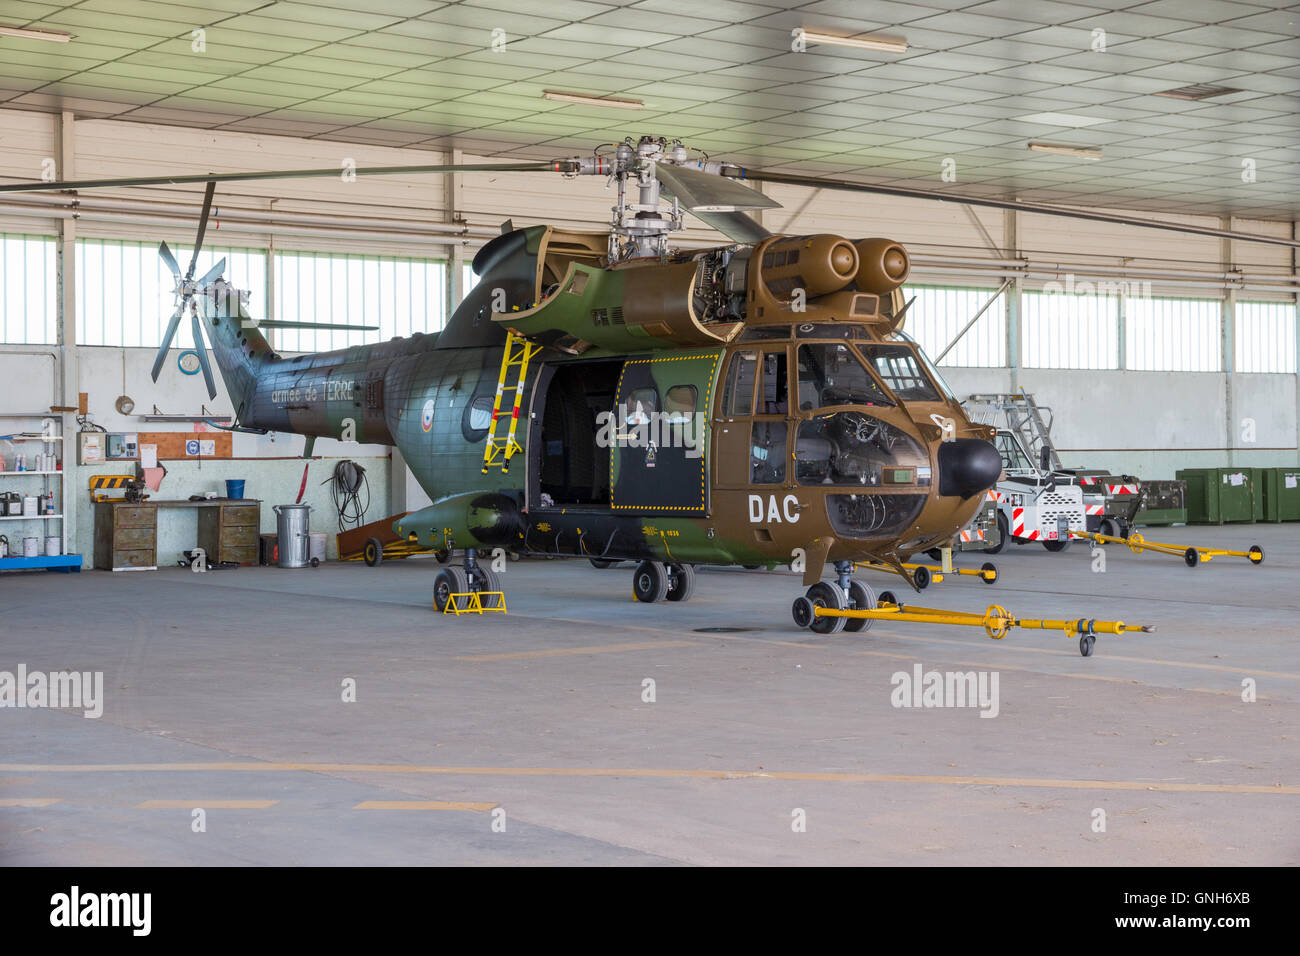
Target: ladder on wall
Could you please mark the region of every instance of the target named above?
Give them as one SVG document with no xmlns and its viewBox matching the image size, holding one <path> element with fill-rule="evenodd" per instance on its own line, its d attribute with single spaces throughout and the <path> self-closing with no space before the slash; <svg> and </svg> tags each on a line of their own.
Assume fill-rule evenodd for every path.
<svg viewBox="0 0 1300 956">
<path fill-rule="evenodd" d="M 1031 394 L 1025 392 L 1023 387 L 1019 393 L 1005 394 L 976 394 L 969 396 L 965 404 L 979 422 L 1005 428 L 1017 435 L 1026 451 L 1035 456 L 1040 455 L 1039 449 L 1045 444 L 1050 450 L 1050 465 L 1053 470 L 1060 470 L 1062 466 L 1051 438 L 1052 413 L 1050 407 L 1039 405 Z M 979 411 L 974 406 L 982 406 Z"/>
<path fill-rule="evenodd" d="M 500 368 L 489 432 L 485 448 L 482 473 L 486 475 L 490 469 L 499 463 L 502 473 L 508 473 L 510 461 L 515 453 L 523 450 L 516 438 L 518 421 L 524 386 L 530 361 L 542 347 L 531 342 L 511 329 L 507 329 L 506 343 Z M 512 371 L 514 375 L 514 399 L 508 427 L 501 433 L 502 424 L 501 405 Z"/>
</svg>

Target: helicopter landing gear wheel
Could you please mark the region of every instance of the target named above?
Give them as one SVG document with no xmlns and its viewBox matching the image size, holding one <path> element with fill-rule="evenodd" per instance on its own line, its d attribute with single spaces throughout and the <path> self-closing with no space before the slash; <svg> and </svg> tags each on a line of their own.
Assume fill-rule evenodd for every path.
<svg viewBox="0 0 1300 956">
<path fill-rule="evenodd" d="M 445 564 L 451 559 L 451 551 L 447 549 L 434 550 L 433 554 L 438 563 Z"/>
<path fill-rule="evenodd" d="M 481 592 L 503 592 L 497 573 L 484 566 L 480 565 L 475 568 L 476 588 L 480 593 L 480 605 L 486 609 L 499 607 L 503 601 L 502 594 L 485 594 Z"/>
<path fill-rule="evenodd" d="M 441 614 L 453 600 L 452 594 L 467 594 L 469 590 L 468 577 L 463 569 L 456 567 L 447 567 L 437 573 L 434 584 L 434 609 Z M 455 598 L 455 610 L 462 610 L 468 607 L 468 597 Z"/>
<path fill-rule="evenodd" d="M 688 564 L 672 564 L 667 566 L 668 578 L 668 591 L 665 599 L 670 602 L 684 602 L 689 600 L 693 594 L 696 578 L 694 566 Z"/>
<path fill-rule="evenodd" d="M 633 594 L 640 603 L 656 603 L 664 599 L 668 592 L 669 587 L 667 570 L 662 562 L 652 561 L 642 561 L 637 565 L 633 575 Z"/>
<path fill-rule="evenodd" d="M 848 600 L 850 609 L 859 610 L 873 610 L 877 607 L 876 597 L 869 586 L 857 580 L 852 580 L 849 585 Z M 871 627 L 872 619 L 868 618 L 847 618 L 845 622 L 844 631 L 852 633 L 864 631 Z"/>
<path fill-rule="evenodd" d="M 372 537 L 366 540 L 363 549 L 363 558 L 367 566 L 374 567 L 380 564 L 383 559 L 383 548 L 382 543 L 378 538 Z"/>
<path fill-rule="evenodd" d="M 844 610 L 847 602 L 844 592 L 834 583 L 822 581 L 809 588 L 805 595 L 806 599 L 815 607 L 822 607 L 837 610 Z M 844 630 L 847 618 L 835 616 L 814 617 L 808 628 L 818 634 L 833 634 Z"/>
</svg>

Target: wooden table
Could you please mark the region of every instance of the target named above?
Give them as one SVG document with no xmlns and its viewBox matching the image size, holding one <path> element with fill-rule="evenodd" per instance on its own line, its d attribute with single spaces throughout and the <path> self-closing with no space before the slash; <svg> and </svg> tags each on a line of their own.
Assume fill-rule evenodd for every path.
<svg viewBox="0 0 1300 956">
<path fill-rule="evenodd" d="M 95 567 L 108 570 L 156 570 L 157 509 L 198 509 L 197 546 L 203 549 L 209 562 L 220 563 L 256 564 L 258 559 L 258 541 L 261 501 L 256 499 L 215 498 L 198 500 L 177 500 L 149 499 L 138 503 L 116 502 L 99 502 L 95 504 Z"/>
</svg>

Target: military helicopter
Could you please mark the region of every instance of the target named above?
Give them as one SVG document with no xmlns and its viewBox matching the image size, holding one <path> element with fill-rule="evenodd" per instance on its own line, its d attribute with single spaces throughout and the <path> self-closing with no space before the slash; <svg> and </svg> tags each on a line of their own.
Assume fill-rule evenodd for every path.
<svg viewBox="0 0 1300 956">
<path fill-rule="evenodd" d="M 695 589 L 695 565 L 802 566 L 806 600 L 827 609 L 871 609 L 877 605 L 872 589 L 852 576 L 855 561 L 883 562 L 916 586 L 904 564 L 911 555 L 939 547 L 970 521 L 1003 471 L 991 428 L 971 422 L 933 364 L 904 330 L 909 256 L 903 245 L 885 238 L 770 234 L 744 211 L 778 206 L 743 180 L 805 183 L 859 191 L 900 192 L 846 181 L 758 173 L 710 160 L 675 141 L 648 136 L 603 147 L 589 155 L 547 162 L 357 168 L 356 173 L 538 172 L 610 177 L 618 192 L 607 232 L 507 225 L 473 257 L 478 281 L 441 331 L 325 353 L 284 357 L 273 350 L 246 309 L 248 295 L 223 280 L 224 260 L 196 281 L 194 272 L 218 181 L 339 175 L 330 169 L 3 185 L 0 192 L 187 183 L 207 184 L 194 255 L 184 275 L 164 242 L 158 251 L 176 276 L 177 303 L 152 369 L 156 381 L 180 321 L 189 311 L 196 343 L 205 332 L 233 405 L 237 430 L 287 432 L 323 436 L 396 446 L 434 503 L 395 522 L 398 535 L 464 561 L 439 567 L 432 590 L 435 610 L 502 587 L 484 554 L 499 548 L 525 554 L 585 557 L 598 567 L 633 561 L 633 594 L 644 603 L 688 601 Z M 679 250 L 669 244 L 688 211 L 732 240 L 712 248 Z M 812 619 L 815 632 L 861 631 L 868 620 L 830 616 Z M 1010 201 L 944 196 L 961 201 L 1070 216 L 1077 212 Z M 205 349 L 197 350 L 210 395 L 216 389 Z"/>
</svg>

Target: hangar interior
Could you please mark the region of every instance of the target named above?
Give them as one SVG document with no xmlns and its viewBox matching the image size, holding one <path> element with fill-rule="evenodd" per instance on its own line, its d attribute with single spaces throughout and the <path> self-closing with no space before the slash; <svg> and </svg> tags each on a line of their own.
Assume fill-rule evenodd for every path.
<svg viewBox="0 0 1300 956">
<path fill-rule="evenodd" d="M 365 522 L 420 510 L 434 500 L 395 447 L 320 437 L 305 460 L 302 436 L 222 431 L 236 413 L 224 386 L 213 399 L 182 353 L 198 348 L 185 321 L 155 382 L 150 372 L 176 299 L 159 241 L 187 263 L 204 203 L 202 183 L 0 194 L 0 493 L 50 495 L 50 514 L 4 513 L 9 556 L 35 537 L 85 574 L 2 573 L 4 665 L 107 671 L 106 716 L 93 724 L 53 711 L 24 713 L 0 774 L 20 781 L 0 804 L 0 851 L 9 862 L 324 862 L 336 851 L 361 862 L 700 863 L 1211 862 L 1230 852 L 1294 864 L 1296 681 L 1293 523 L 1186 524 L 1144 531 L 1149 539 L 1268 553 L 1262 567 L 1226 555 L 1200 568 L 1115 545 L 1102 575 L 1083 541 L 1064 554 L 1007 548 L 993 589 L 950 578 L 924 598 L 980 613 L 996 589 L 1037 617 L 1106 617 L 1161 625 L 1154 634 L 1114 638 L 1092 659 L 1028 630 L 991 645 L 983 633 L 925 623 L 823 637 L 791 628 L 784 602 L 802 592 L 797 572 L 702 568 L 696 600 L 664 612 L 630 603 L 624 570 L 593 571 L 586 561 L 508 563 L 509 614 L 453 619 L 430 615 L 433 561 L 340 562 L 333 469 L 348 460 L 366 469 Z M 1186 0 L 1139 3 L 815 3 L 523 0 L 322 2 L 88 0 L 0 5 L 0 148 L 0 184 L 331 168 L 337 177 L 220 182 L 196 272 L 222 258 L 251 315 L 274 321 L 375 325 L 374 330 L 268 327 L 270 346 L 286 357 L 438 332 L 475 282 L 473 256 L 508 227 L 606 231 L 615 189 L 605 177 L 461 172 L 350 177 L 367 167 L 547 161 L 654 134 L 753 169 L 872 183 L 903 194 L 864 194 L 769 182 L 754 186 L 779 205 L 750 214 L 772 234 L 890 237 L 910 254 L 905 331 L 922 346 L 956 395 L 1028 393 L 1052 412 L 1053 447 L 1065 465 L 1164 482 L 1189 469 L 1300 471 L 1297 215 L 1300 211 L 1300 13 L 1282 4 Z M 181 502 L 242 480 L 262 537 L 277 533 L 276 505 L 307 503 L 324 548 L 320 569 L 260 567 L 191 575 L 197 508 L 159 509 L 151 572 L 99 572 L 94 477 L 135 475 L 151 445 L 152 495 Z M 999 721 L 891 711 L 889 674 L 912 663 L 997 668 L 1008 703 Z M 218 807 L 225 836 L 201 845 L 163 815 L 135 809 L 151 800 Z M 1199 227 L 1200 235 L 943 200 L 944 193 Z M 1118 821 L 1141 818 L 1148 831 L 1105 838 L 1078 821 L 1097 777 Z M 134 453 L 79 463 L 79 430 L 126 437 Z M 31 464 L 49 444 L 5 441 L 55 416 L 60 429 L 54 468 Z M 318 768 L 319 786 L 284 771 L 225 775 L 215 765 L 243 760 Z M 689 214 L 673 247 L 705 250 L 731 241 Z M 902 52 L 807 40 L 815 35 L 905 38 Z M 472 817 L 500 805 L 519 815 L 513 843 Z M 444 814 L 351 813 L 403 799 L 453 808 Z M 788 817 L 806 802 L 825 811 L 802 844 Z M 190 763 L 191 775 L 110 769 Z M 355 705 L 334 703 L 349 676 L 360 685 Z M 1242 703 L 1241 680 L 1259 680 L 1261 701 Z M 657 677 L 661 701 L 643 703 L 642 680 Z M 434 772 L 406 776 L 377 766 L 426 765 Z M 1138 783 L 1167 786 L 1152 810 Z"/>
</svg>

